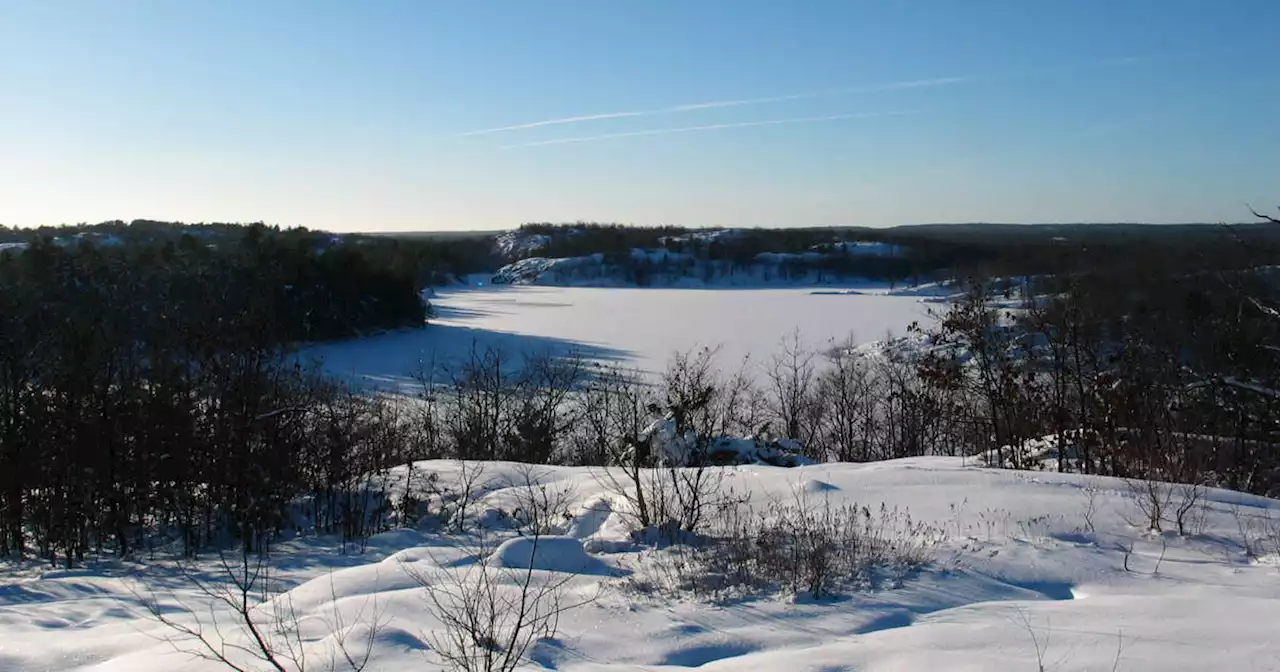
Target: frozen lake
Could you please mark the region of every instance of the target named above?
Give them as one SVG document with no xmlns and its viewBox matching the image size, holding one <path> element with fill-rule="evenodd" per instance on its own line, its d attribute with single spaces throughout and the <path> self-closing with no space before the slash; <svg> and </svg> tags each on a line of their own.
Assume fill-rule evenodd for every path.
<svg viewBox="0 0 1280 672">
<path fill-rule="evenodd" d="M 928 305 L 915 296 L 894 296 L 877 289 L 858 293 L 820 288 L 716 289 L 569 288 L 534 286 L 490 286 L 449 289 L 432 300 L 438 315 L 427 329 L 316 347 L 308 351 L 324 358 L 328 370 L 391 384 L 404 384 L 420 362 L 441 362 L 463 355 L 473 343 L 497 345 L 513 353 L 524 350 L 578 351 L 590 357 L 651 371 L 663 370 L 672 353 L 705 346 L 720 347 L 719 362 L 723 368 L 735 368 L 743 357 L 766 361 L 782 339 L 798 328 L 804 341 L 814 347 L 853 336 L 858 343 L 881 340 L 889 334 L 901 335 L 912 321 L 927 319 Z"/>
</svg>

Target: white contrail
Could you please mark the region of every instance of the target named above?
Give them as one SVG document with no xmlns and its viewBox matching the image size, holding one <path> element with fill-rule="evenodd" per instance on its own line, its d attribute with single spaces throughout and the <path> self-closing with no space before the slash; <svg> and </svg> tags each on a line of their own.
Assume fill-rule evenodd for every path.
<svg viewBox="0 0 1280 672">
<path fill-rule="evenodd" d="M 748 99 L 727 100 L 693 103 L 653 109 L 594 114 L 538 121 L 461 133 L 458 137 L 466 137 L 493 134 L 548 126 L 561 125 L 592 121 L 675 113 L 720 108 L 762 104 L 836 96 L 868 92 L 931 87 L 962 83 L 969 80 L 963 76 L 918 80 L 913 80 L 831 90 Z"/>
<path fill-rule="evenodd" d="M 714 101 L 676 105 L 668 107 L 585 115 L 537 121 L 458 133 L 458 137 L 478 136 L 543 127 L 594 121 L 676 113 L 710 109 L 763 104 L 881 91 L 934 87 L 1006 79 L 1035 78 L 1073 72 L 1167 62 L 1175 59 L 1198 58 L 1212 51 L 1124 57 L 1103 60 L 1079 62 L 1060 66 L 977 76 L 973 75 L 902 81 L 759 98 Z"/>
<path fill-rule="evenodd" d="M 563 138 L 504 146 L 508 149 L 588 142 L 629 137 L 646 136 L 734 128 L 818 122 L 907 115 L 919 112 L 919 110 L 858 113 L 822 116 L 798 117 L 758 121 L 727 123 L 685 127 L 654 129 L 598 135 Z"/>
</svg>

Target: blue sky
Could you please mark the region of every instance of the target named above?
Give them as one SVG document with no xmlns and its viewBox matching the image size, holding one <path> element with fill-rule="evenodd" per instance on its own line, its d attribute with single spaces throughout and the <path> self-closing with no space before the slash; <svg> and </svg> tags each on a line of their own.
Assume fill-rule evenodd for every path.
<svg viewBox="0 0 1280 672">
<path fill-rule="evenodd" d="M 1280 202 L 1280 5 L 1276 0 L 799 0 L 560 1 L 327 0 L 0 0 L 0 224 L 25 225 L 137 218 L 266 222 L 339 230 L 503 229 L 527 221 L 591 220 L 696 226 L 886 225 L 959 221 L 1237 221 L 1249 219 L 1244 203 L 1269 208 Z"/>
</svg>

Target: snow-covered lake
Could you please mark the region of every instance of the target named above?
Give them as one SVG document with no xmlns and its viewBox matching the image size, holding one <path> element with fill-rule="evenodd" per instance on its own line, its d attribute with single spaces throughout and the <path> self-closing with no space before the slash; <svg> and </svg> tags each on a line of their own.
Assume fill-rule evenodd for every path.
<svg viewBox="0 0 1280 672">
<path fill-rule="evenodd" d="M 316 347 L 309 352 L 323 358 L 329 371 L 393 384 L 404 383 L 421 362 L 442 362 L 463 355 L 474 343 L 499 346 L 513 354 L 528 350 L 577 351 L 599 360 L 608 360 L 649 371 L 662 371 L 673 352 L 705 347 L 720 347 L 719 362 L 725 368 L 736 367 L 745 356 L 755 361 L 767 360 L 782 340 L 797 328 L 806 344 L 817 347 L 852 336 L 859 344 L 882 339 L 889 334 L 902 335 L 912 321 L 928 319 L 928 305 L 915 296 L 893 296 L 882 290 L 838 290 L 818 288 L 748 289 L 683 289 L 579 288 L 501 285 L 443 290 L 433 301 L 439 315 L 427 329 Z"/>
</svg>

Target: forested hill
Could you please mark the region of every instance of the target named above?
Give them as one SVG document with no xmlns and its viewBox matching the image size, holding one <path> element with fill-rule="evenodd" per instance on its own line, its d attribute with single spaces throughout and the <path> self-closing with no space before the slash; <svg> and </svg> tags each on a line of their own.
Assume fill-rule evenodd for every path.
<svg viewBox="0 0 1280 672">
<path fill-rule="evenodd" d="M 58 237 L 27 234 L 24 242 L 7 241 L 0 250 L 0 290 L 5 326 L 21 334 L 26 319 L 66 324 L 87 321 L 105 342 L 114 337 L 134 342 L 195 332 L 215 341 L 219 334 L 253 340 L 260 345 L 274 346 L 289 342 L 333 339 L 424 324 L 425 306 L 419 294 L 421 284 L 411 264 L 396 265 L 392 254 L 326 234 L 302 230 L 282 231 L 273 227 L 214 225 L 188 228 L 136 225 L 117 229 L 106 225 L 63 230 Z"/>
<path fill-rule="evenodd" d="M 317 255 L 332 250 L 357 251 L 370 267 L 409 279 L 418 289 L 437 284 L 446 284 L 464 274 L 496 270 L 501 264 L 493 249 L 493 234 L 431 237 L 340 233 L 312 230 L 302 227 L 284 228 L 256 223 L 188 223 L 134 220 L 33 228 L 11 228 L 0 225 L 0 250 L 19 250 L 36 241 L 46 241 L 62 247 L 77 247 L 88 244 L 101 248 L 123 247 L 164 249 L 168 247 L 203 246 L 213 250 L 233 250 L 250 237 L 269 240 L 278 247 L 312 251 Z"/>
<path fill-rule="evenodd" d="M 1259 258 L 1275 258 L 1270 252 L 1280 248 L 1280 227 L 1264 224 L 1216 225 L 1070 224 L 1009 225 L 1005 224 L 920 225 L 889 228 L 687 229 L 672 227 L 646 228 L 580 223 L 568 225 L 528 224 L 496 236 L 494 243 L 497 254 L 508 263 L 495 277 L 495 281 L 526 284 L 657 285 L 817 284 L 865 280 L 912 283 L 986 273 L 1029 275 L 1061 273 L 1087 267 L 1120 264 L 1139 256 L 1157 255 L 1174 263 L 1203 264 L 1203 256 L 1221 254 L 1225 263 L 1238 262 L 1242 248 L 1260 253 Z"/>
</svg>

